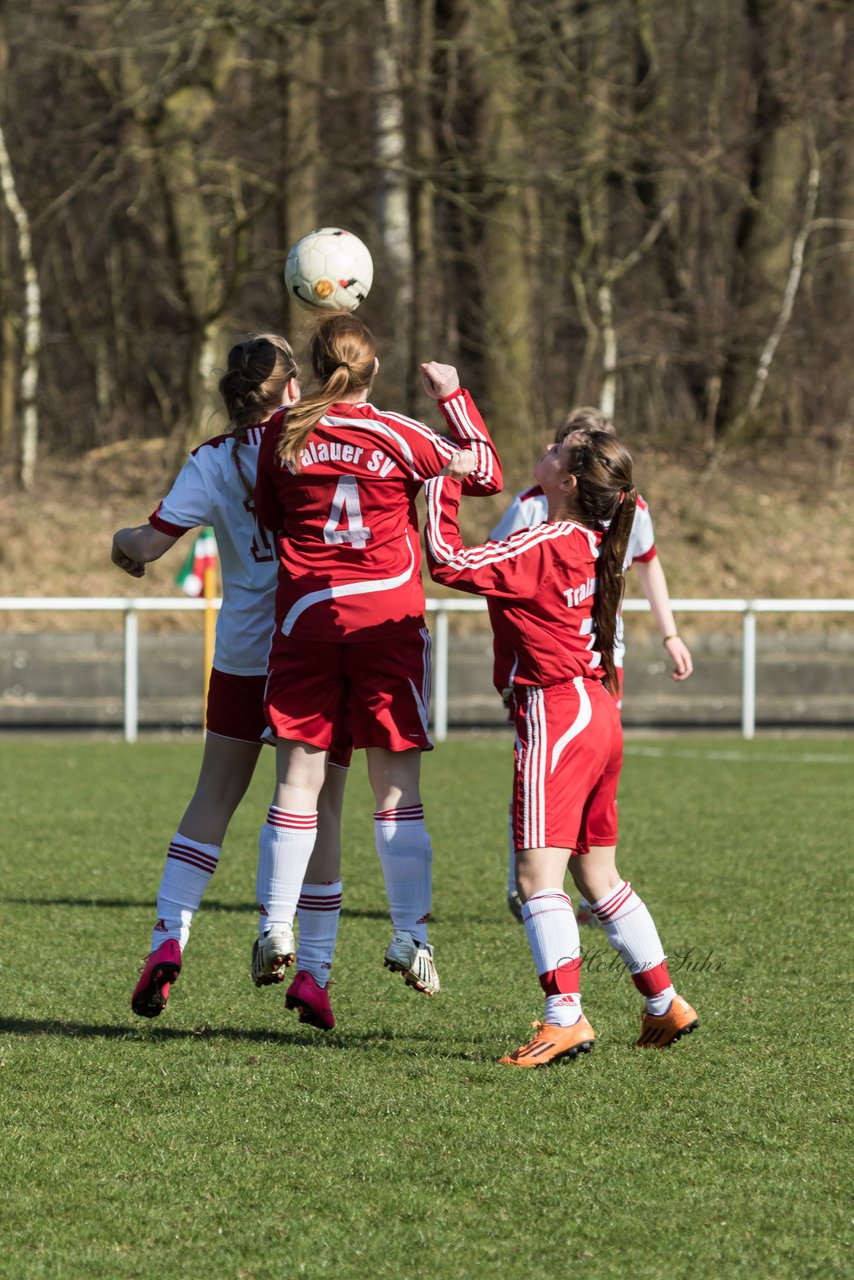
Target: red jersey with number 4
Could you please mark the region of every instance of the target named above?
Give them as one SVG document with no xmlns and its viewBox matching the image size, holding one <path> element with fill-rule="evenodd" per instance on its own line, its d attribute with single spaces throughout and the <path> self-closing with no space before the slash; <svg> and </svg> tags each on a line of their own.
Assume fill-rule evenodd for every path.
<svg viewBox="0 0 854 1280">
<path fill-rule="evenodd" d="M 286 420 L 285 410 L 271 420 L 259 457 L 255 504 L 259 522 L 276 532 L 279 564 L 276 616 L 277 634 L 318 641 L 365 641 L 380 629 L 384 633 L 420 622 L 424 612 L 420 546 L 415 499 L 425 480 L 437 475 L 460 447 L 473 448 L 479 463 L 469 479 L 469 491 L 487 494 L 501 491 L 501 462 L 469 393 L 462 388 L 438 404 L 455 439 L 447 439 L 420 422 L 361 403 L 332 404 L 309 437 L 299 457 L 299 469 L 281 464 L 275 450 Z"/>
<path fill-rule="evenodd" d="M 502 693 L 514 685 L 549 686 L 581 676 L 600 680 L 604 675 L 593 626 L 592 608 L 596 585 L 596 565 L 602 533 L 570 521 L 546 523 L 515 533 L 506 539 L 466 548 L 462 542 L 457 519 L 462 486 L 446 476 L 427 484 L 428 517 L 426 535 L 429 568 L 435 581 L 475 594 L 486 596 L 494 635 L 494 683 Z"/>
</svg>

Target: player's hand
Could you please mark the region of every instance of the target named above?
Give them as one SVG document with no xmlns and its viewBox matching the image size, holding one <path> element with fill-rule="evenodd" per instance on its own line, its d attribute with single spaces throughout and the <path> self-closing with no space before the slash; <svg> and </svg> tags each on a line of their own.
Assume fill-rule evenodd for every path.
<svg viewBox="0 0 854 1280">
<path fill-rule="evenodd" d="M 434 361 L 421 363 L 420 368 L 425 393 L 432 399 L 437 400 L 448 397 L 458 390 L 460 385 L 458 374 L 454 366 L 441 364 Z"/>
<path fill-rule="evenodd" d="M 665 642 L 665 647 L 674 665 L 674 669 L 671 675 L 673 680 L 681 681 L 689 677 L 693 670 L 693 664 L 690 652 L 679 636 L 674 636 Z"/>
<path fill-rule="evenodd" d="M 477 456 L 472 450 L 464 449 L 455 453 L 443 469 L 440 475 L 445 476 L 461 481 L 468 477 L 475 469 L 477 465 Z"/>
<path fill-rule="evenodd" d="M 123 551 L 115 537 L 112 546 L 111 557 L 112 563 L 133 577 L 140 578 L 145 575 L 145 563 L 132 558 Z"/>
</svg>

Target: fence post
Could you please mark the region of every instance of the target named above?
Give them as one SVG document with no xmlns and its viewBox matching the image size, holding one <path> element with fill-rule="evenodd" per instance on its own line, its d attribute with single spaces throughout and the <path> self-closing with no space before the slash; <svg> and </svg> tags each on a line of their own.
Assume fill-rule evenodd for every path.
<svg viewBox="0 0 854 1280">
<path fill-rule="evenodd" d="M 436 610 L 434 671 L 433 676 L 433 736 L 438 743 L 447 738 L 448 711 L 448 684 L 449 638 L 448 613 L 441 601 L 437 601 Z"/>
<path fill-rule="evenodd" d="M 124 623 L 124 738 L 127 743 L 137 742 L 138 720 L 138 614 L 132 603 L 126 607 Z"/>
<path fill-rule="evenodd" d="M 742 712 L 742 735 L 745 740 L 753 740 L 755 733 L 756 697 L 756 615 L 748 601 L 744 615 L 743 626 Z"/>
</svg>

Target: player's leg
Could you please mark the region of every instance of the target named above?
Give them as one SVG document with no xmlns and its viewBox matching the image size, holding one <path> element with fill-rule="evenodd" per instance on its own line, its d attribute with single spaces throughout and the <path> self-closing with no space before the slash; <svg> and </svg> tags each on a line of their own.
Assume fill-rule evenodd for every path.
<svg viewBox="0 0 854 1280">
<path fill-rule="evenodd" d="M 591 910 L 604 930 L 610 944 L 620 955 L 629 970 L 634 984 L 647 1000 L 640 1042 L 663 1047 L 697 1025 L 696 1013 L 675 991 L 668 972 L 665 954 L 653 919 L 643 900 L 619 874 L 616 861 L 618 829 L 616 798 L 622 758 L 622 726 L 615 715 L 615 733 L 608 761 L 585 807 L 582 839 L 579 843 L 577 856 L 572 858 L 570 868 L 575 884 L 591 905 Z"/>
<path fill-rule="evenodd" d="M 276 788 L 259 841 L 257 899 L 259 906 L 259 935 L 253 949 L 252 978 L 258 987 L 281 981 L 297 956 L 293 928 L 297 904 L 317 838 L 319 797 L 325 780 L 327 755 L 335 737 L 345 682 L 341 650 L 347 646 L 299 641 L 278 635 L 271 654 L 271 669 L 266 688 L 265 711 L 270 728 L 276 735 Z"/>
<path fill-rule="evenodd" d="M 579 936 L 571 901 L 562 888 L 568 860 L 568 850 L 559 848 L 519 849 L 517 856 L 517 881 L 524 900 L 522 919 L 540 985 L 545 996 L 545 1014 L 542 1022 L 537 1024 L 535 1036 L 512 1053 L 501 1058 L 500 1063 L 524 1068 L 546 1066 L 591 1050 L 596 1036 L 580 1009 L 579 979 L 582 960 Z"/>
<path fill-rule="evenodd" d="M 150 951 L 130 1001 L 135 1014 L 146 1017 L 159 1016 L 167 1002 L 171 985 L 177 979 L 194 916 L 200 905 L 202 896 L 217 867 L 227 827 L 251 780 L 261 749 L 261 735 L 266 726 L 263 710 L 264 677 L 235 677 L 212 671 L 208 700 L 207 731 L 200 771 L 195 791 L 168 849 L 157 895 L 157 920 L 152 934 Z"/>
<path fill-rule="evenodd" d="M 513 835 L 513 804 L 511 799 L 508 814 L 508 854 L 506 884 L 506 893 L 508 908 L 513 916 L 518 922 L 522 923 L 522 900 L 518 890 L 516 878 L 516 853 Z"/>
<path fill-rule="evenodd" d="M 572 859 L 571 870 L 577 886 L 589 899 L 591 908 L 604 930 L 610 944 L 619 953 L 630 973 L 634 984 L 647 1001 L 637 1047 L 665 1047 L 698 1026 L 697 1013 L 675 990 L 668 971 L 666 958 L 655 923 L 646 905 L 630 884 L 620 877 L 615 860 L 616 846 L 591 846 L 587 855 Z"/>
<path fill-rule="evenodd" d="M 592 703 L 584 681 L 579 681 L 551 689 L 528 689 L 519 699 L 516 715 L 516 768 L 514 798 L 514 839 L 517 847 L 516 880 L 523 903 L 522 918 L 541 988 L 545 996 L 545 1016 L 534 1039 L 500 1061 L 526 1068 L 544 1065 L 590 1050 L 596 1036 L 582 1013 L 579 986 L 582 957 L 577 923 L 570 898 L 563 889 L 570 849 L 576 841 L 588 792 L 606 749 L 602 741 L 602 713 Z"/>
<path fill-rule="evenodd" d="M 366 750 L 369 777 L 375 797 L 374 827 L 375 844 L 383 872 L 393 930 L 392 938 L 385 952 L 384 963 L 391 971 L 401 973 L 406 984 L 428 995 L 437 994 L 439 982 L 427 934 L 432 890 L 432 848 L 426 827 L 420 793 L 420 750 L 394 751 L 373 747 Z"/>
<path fill-rule="evenodd" d="M 333 748 L 327 767 L 326 777 L 318 799 L 318 821 L 317 838 L 297 904 L 299 929 L 295 976 L 285 995 L 286 1008 L 298 1010 L 299 1020 L 329 1031 L 334 1025 L 328 990 L 337 939 L 342 897 L 341 862 L 341 818 L 348 768 Z"/>
<path fill-rule="evenodd" d="M 287 967 L 294 963 L 296 950 L 293 927 L 297 904 L 316 841 L 318 825 L 318 800 L 325 778 L 327 753 L 325 749 L 303 742 L 279 739 L 276 748 L 276 788 L 260 837 L 256 894 L 259 911 L 259 934 L 253 949 L 252 980 L 259 986 L 282 981 Z"/>
<path fill-rule="evenodd" d="M 421 625 L 395 635 L 393 643 L 349 645 L 346 657 L 350 723 L 355 745 L 366 749 L 369 777 L 375 800 L 374 825 L 375 843 L 383 871 L 394 933 L 383 958 L 387 967 L 402 974 L 406 984 L 431 996 L 440 989 L 427 931 L 431 899 L 432 848 L 426 827 L 420 791 L 421 752 L 432 748 L 427 727 L 430 692 L 430 636 Z"/>
</svg>

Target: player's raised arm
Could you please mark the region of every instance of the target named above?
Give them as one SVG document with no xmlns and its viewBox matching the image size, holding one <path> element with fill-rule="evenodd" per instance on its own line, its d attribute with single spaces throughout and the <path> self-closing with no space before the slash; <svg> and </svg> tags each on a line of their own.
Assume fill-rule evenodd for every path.
<svg viewBox="0 0 854 1280">
<path fill-rule="evenodd" d="M 420 366 L 425 393 L 436 401 L 447 423 L 454 441 L 473 450 L 477 463 L 464 482 L 464 492 L 474 495 L 499 493 L 504 482 L 500 458 L 479 412 L 469 392 L 460 386 L 458 374 L 454 366 L 428 361 Z"/>
<path fill-rule="evenodd" d="M 545 546 L 554 536 L 554 529 L 547 525 L 502 542 L 493 542 L 465 548 L 460 534 L 458 512 L 462 494 L 463 472 L 473 461 L 472 451 L 464 450 L 449 461 L 444 474 L 426 483 L 427 515 L 425 538 L 429 571 L 435 581 L 475 594 L 512 598 L 534 596 L 543 573 Z"/>
</svg>

